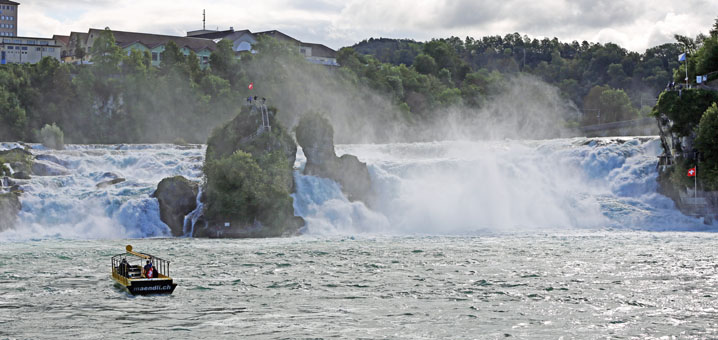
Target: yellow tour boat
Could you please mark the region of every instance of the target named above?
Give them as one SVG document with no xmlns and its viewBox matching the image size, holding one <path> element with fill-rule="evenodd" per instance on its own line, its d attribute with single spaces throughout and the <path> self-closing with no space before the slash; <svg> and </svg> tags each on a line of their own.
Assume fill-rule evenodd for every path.
<svg viewBox="0 0 718 340">
<path fill-rule="evenodd" d="M 160 294 L 171 294 L 177 286 L 169 275 L 170 273 L 170 262 L 149 254 L 142 253 L 134 251 L 131 245 L 126 245 L 126 253 L 116 255 L 112 257 L 112 277 L 116 282 L 133 295 Z"/>
</svg>

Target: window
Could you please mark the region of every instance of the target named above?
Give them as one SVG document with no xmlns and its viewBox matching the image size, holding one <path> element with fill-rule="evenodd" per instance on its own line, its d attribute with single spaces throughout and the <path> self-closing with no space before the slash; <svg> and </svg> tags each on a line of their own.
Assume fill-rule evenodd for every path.
<svg viewBox="0 0 718 340">
<path fill-rule="evenodd" d="M 13 46 L 9 46 L 8 45 L 7 49 L 11 50 L 15 48 Z"/>
<path fill-rule="evenodd" d="M 156 52 L 152 52 L 152 61 L 158 61 L 159 59 L 159 54 Z"/>
<path fill-rule="evenodd" d="M 36 51 L 41 51 L 41 49 L 42 48 L 38 47 L 37 46 Z"/>
<path fill-rule="evenodd" d="M 23 45 L 22 50 L 26 51 L 27 49 L 28 51 L 28 47 L 24 46 Z"/>
</svg>

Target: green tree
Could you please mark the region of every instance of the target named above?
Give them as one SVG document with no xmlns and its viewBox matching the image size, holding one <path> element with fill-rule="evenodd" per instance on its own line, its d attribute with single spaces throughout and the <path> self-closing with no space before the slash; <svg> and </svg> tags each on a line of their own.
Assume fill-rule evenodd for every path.
<svg viewBox="0 0 718 340">
<path fill-rule="evenodd" d="M 699 75 L 703 75 L 714 71 L 718 71 L 718 36 L 714 36 L 705 40 L 703 45 L 696 55 L 696 73 Z"/>
<path fill-rule="evenodd" d="M 229 81 L 235 87 L 237 62 L 232 47 L 232 43 L 228 40 L 223 40 L 217 43 L 217 48 L 210 56 L 210 66 L 212 73 L 213 73 Z"/>
<path fill-rule="evenodd" d="M 697 130 L 696 147 L 701 154 L 705 162 L 704 171 L 702 172 L 709 175 L 703 177 L 709 186 L 708 190 L 713 190 L 718 189 L 718 105 L 714 102 L 705 112 L 702 116 Z"/>
<path fill-rule="evenodd" d="M 718 18 L 716 18 L 714 23 L 709 33 L 710 33 L 710 36 L 714 38 L 718 37 Z"/>
<path fill-rule="evenodd" d="M 119 65 L 123 58 L 122 50 L 116 43 L 114 35 L 110 29 L 107 28 L 101 32 L 94 42 L 91 51 L 93 63 L 97 65 L 97 69 L 100 73 L 105 75 L 114 74 L 119 72 Z"/>
<path fill-rule="evenodd" d="M 161 59 L 160 66 L 163 70 L 167 71 L 175 69 L 183 69 L 183 71 L 188 71 L 188 69 L 184 70 L 186 63 L 186 57 L 182 52 L 177 44 L 173 41 L 169 41 L 165 46 L 164 50 L 161 54 Z"/>
<path fill-rule="evenodd" d="M 40 134 L 39 138 L 42 144 L 46 147 L 53 149 L 60 150 L 64 149 L 64 134 L 60 128 L 54 123 L 51 125 L 46 124 L 40 131 L 39 134 Z"/>
<path fill-rule="evenodd" d="M 0 141 L 22 140 L 25 136 L 25 131 L 27 123 L 26 111 L 21 106 L 20 101 L 15 94 L 0 86 L 0 123 Z"/>
<path fill-rule="evenodd" d="M 418 73 L 429 75 L 430 74 L 435 74 L 437 71 L 437 64 L 433 57 L 429 55 L 425 54 L 421 54 L 416 57 L 413 67 L 414 67 Z"/>
</svg>

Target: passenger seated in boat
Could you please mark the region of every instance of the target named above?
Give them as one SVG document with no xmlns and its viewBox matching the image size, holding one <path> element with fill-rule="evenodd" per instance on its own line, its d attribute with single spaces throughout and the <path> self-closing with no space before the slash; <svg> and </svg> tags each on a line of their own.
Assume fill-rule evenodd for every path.
<svg viewBox="0 0 718 340">
<path fill-rule="evenodd" d="M 152 263 L 148 260 L 145 266 L 144 267 L 145 278 L 150 278 L 154 277 L 154 269 Z"/>
<path fill-rule="evenodd" d="M 122 259 L 121 263 L 119 265 L 119 275 L 126 277 L 127 277 L 128 274 L 129 264 L 126 259 Z"/>
</svg>

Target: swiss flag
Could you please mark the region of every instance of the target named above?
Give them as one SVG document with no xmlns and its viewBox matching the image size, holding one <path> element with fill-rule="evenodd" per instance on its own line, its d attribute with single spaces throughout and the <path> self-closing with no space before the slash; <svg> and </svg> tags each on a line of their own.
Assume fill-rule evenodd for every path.
<svg viewBox="0 0 718 340">
<path fill-rule="evenodd" d="M 251 82 L 248 87 L 248 89 L 252 90 L 254 87 L 253 82 Z"/>
<path fill-rule="evenodd" d="M 696 169 L 695 167 L 690 169 L 689 168 L 687 175 L 689 177 L 695 177 L 696 175 Z"/>
</svg>

